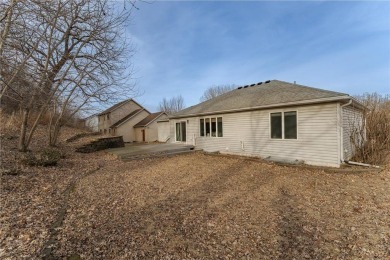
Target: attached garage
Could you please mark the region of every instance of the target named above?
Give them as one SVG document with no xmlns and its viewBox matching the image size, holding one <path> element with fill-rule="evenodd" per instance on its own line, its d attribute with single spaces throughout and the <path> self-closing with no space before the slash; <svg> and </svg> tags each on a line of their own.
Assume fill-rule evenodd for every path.
<svg viewBox="0 0 390 260">
<path fill-rule="evenodd" d="M 135 125 L 134 126 L 135 136 L 135 140 L 138 142 L 153 142 L 158 141 L 158 126 L 157 122 L 158 120 L 162 120 L 167 118 L 167 114 L 163 112 L 156 112 L 158 113 L 153 113 L 148 116 Z"/>
</svg>

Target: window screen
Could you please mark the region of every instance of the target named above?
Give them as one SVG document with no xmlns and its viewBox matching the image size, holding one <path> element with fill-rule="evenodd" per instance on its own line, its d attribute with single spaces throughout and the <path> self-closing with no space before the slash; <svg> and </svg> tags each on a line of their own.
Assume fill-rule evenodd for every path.
<svg viewBox="0 0 390 260">
<path fill-rule="evenodd" d="M 297 139 L 297 115 L 295 111 L 290 111 L 292 112 L 285 112 L 284 115 L 284 131 L 285 139 Z"/>
<path fill-rule="evenodd" d="M 200 119 L 200 136 L 205 136 L 204 121 L 204 119 Z"/>
<path fill-rule="evenodd" d="M 217 125 L 216 118 L 211 118 L 211 135 L 212 137 L 216 137 L 217 131 Z"/>
<path fill-rule="evenodd" d="M 217 120 L 218 136 L 219 137 L 223 137 L 223 128 L 222 121 L 222 117 L 218 117 Z"/>
<path fill-rule="evenodd" d="M 281 139 L 282 137 L 282 113 L 271 113 L 271 138 L 276 139 Z"/>
<path fill-rule="evenodd" d="M 210 118 L 206 118 L 205 121 L 205 127 L 206 129 L 205 128 L 206 136 L 210 136 Z"/>
</svg>

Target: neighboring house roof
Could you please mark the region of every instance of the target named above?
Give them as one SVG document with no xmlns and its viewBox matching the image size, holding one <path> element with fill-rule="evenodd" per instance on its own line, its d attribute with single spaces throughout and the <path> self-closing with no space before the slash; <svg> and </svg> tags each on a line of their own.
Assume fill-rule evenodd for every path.
<svg viewBox="0 0 390 260">
<path fill-rule="evenodd" d="M 138 109 L 136 110 L 135 110 L 129 114 L 112 125 L 111 124 L 110 128 L 114 128 L 119 126 L 136 115 L 145 109 Z"/>
<path fill-rule="evenodd" d="M 277 80 L 272 80 L 255 84 L 247 85 L 236 89 L 196 105 L 180 111 L 170 117 L 171 118 L 177 118 L 189 116 L 195 116 L 220 113 L 226 113 L 273 107 L 292 105 L 328 102 L 332 101 L 352 99 L 348 94 L 309 87 L 292 83 L 285 82 Z"/>
<path fill-rule="evenodd" d="M 131 101 L 138 105 L 139 106 L 143 108 L 143 106 L 141 105 L 133 99 L 128 99 L 123 101 L 122 101 L 114 105 L 109 108 L 98 114 L 98 116 L 106 114 L 111 112 L 119 108 L 123 105 Z M 144 109 L 147 111 L 145 108 Z"/>
<path fill-rule="evenodd" d="M 137 127 L 145 127 L 149 125 L 151 123 L 159 118 L 160 116 L 165 115 L 167 116 L 168 115 L 164 112 L 157 112 L 149 115 L 145 118 L 139 122 L 135 125 L 134 124 L 135 129 Z"/>
</svg>

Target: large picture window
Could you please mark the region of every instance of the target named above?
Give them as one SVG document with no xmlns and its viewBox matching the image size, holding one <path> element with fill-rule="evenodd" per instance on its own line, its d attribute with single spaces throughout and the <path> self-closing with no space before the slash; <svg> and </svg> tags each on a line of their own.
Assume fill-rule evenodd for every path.
<svg viewBox="0 0 390 260">
<path fill-rule="evenodd" d="M 210 118 L 204 118 L 200 119 L 199 124 L 200 122 L 200 136 L 203 137 L 223 137 L 223 126 L 222 117 L 214 117 Z"/>
<path fill-rule="evenodd" d="M 283 112 L 272 113 L 270 114 L 271 130 L 271 138 L 274 139 L 297 139 L 297 112 L 295 111 L 288 111 L 288 112 L 281 113 Z"/>
</svg>

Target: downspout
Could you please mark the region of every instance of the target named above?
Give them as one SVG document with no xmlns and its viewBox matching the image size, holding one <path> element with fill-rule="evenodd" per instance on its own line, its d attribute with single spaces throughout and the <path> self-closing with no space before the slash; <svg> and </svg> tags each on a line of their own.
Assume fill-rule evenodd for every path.
<svg viewBox="0 0 390 260">
<path fill-rule="evenodd" d="M 343 126 L 344 121 L 343 116 L 343 108 L 348 106 L 352 104 L 353 100 L 351 99 L 345 104 L 340 106 L 341 110 L 341 114 L 340 119 L 341 117 L 341 124 L 340 139 L 341 145 L 339 146 L 343 148 L 341 149 L 340 153 L 340 157 L 342 164 L 344 161 L 344 153 L 343 136 L 344 129 Z"/>
</svg>

